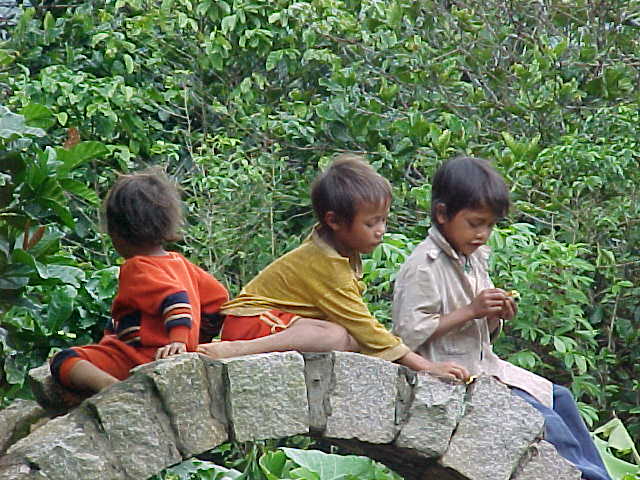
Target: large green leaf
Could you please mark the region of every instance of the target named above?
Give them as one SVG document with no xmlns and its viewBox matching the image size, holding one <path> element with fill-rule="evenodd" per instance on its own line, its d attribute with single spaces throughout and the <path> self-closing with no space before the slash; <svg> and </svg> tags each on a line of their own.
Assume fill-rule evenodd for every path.
<svg viewBox="0 0 640 480">
<path fill-rule="evenodd" d="M 349 455 L 345 456 L 333 454 L 329 454 L 315 450 L 305 450 L 283 447 L 282 450 L 292 461 L 308 470 L 317 474 L 320 480 L 336 480 L 350 478 L 362 480 L 373 478 L 374 472 L 376 471 L 374 461 L 366 457 Z"/>
<path fill-rule="evenodd" d="M 593 439 L 596 446 L 599 451 L 606 468 L 613 480 L 624 480 L 627 475 L 633 475 L 640 476 L 640 466 L 627 462 L 615 456 L 610 449 L 607 442 L 594 435 Z"/>
<path fill-rule="evenodd" d="M 48 264 L 46 267 L 46 278 L 52 279 L 56 279 L 65 284 L 71 285 L 75 287 L 80 287 L 81 283 L 85 281 L 85 272 L 80 268 L 68 265 Z"/>
<path fill-rule="evenodd" d="M 116 293 L 119 270 L 119 266 L 113 266 L 93 272 L 87 282 L 84 283 L 84 288 L 96 302 L 101 302 L 113 298 Z"/>
<path fill-rule="evenodd" d="M 99 158 L 107 154 L 109 151 L 103 143 L 95 141 L 80 142 L 71 149 L 57 148 L 56 151 L 58 160 L 63 163 L 58 167 L 57 172 L 62 177 L 67 175 L 76 167 L 88 161 Z"/>
<path fill-rule="evenodd" d="M 636 466 L 640 472 L 640 456 L 635 445 L 633 440 L 622 422 L 619 418 L 613 418 L 613 419 L 596 429 L 593 433 L 595 435 L 599 435 L 607 439 L 606 444 L 608 448 L 614 449 L 623 454 L 631 454 L 638 465 Z"/>
<path fill-rule="evenodd" d="M 177 476 L 179 480 L 189 480 L 195 477 L 210 480 L 232 480 L 238 478 L 242 475 L 239 471 L 223 467 L 208 461 L 204 461 L 195 459 L 189 459 L 173 467 L 168 468 L 165 473 Z"/>
<path fill-rule="evenodd" d="M 56 288 L 51 295 L 46 308 L 47 313 L 46 326 L 45 330 L 50 334 L 52 334 L 58 331 L 66 320 L 70 317 L 73 311 L 74 301 L 77 295 L 77 291 L 69 285 L 64 285 L 64 286 Z"/>
<path fill-rule="evenodd" d="M 44 105 L 40 104 L 28 104 L 19 112 L 24 116 L 26 123 L 31 126 L 46 129 L 54 125 L 57 120 L 50 109 Z"/>
<path fill-rule="evenodd" d="M 4 368 L 6 379 L 9 384 L 20 385 L 24 382 L 26 373 L 31 366 L 29 362 L 29 356 L 16 353 L 7 357 L 4 362 Z"/>
<path fill-rule="evenodd" d="M 260 458 L 258 463 L 267 480 L 276 480 L 288 477 L 288 473 L 291 469 L 292 463 L 287 458 L 287 457 L 283 451 L 278 450 L 276 451 L 269 451 L 264 453 Z"/>
<path fill-rule="evenodd" d="M 0 138 L 8 139 L 28 135 L 41 137 L 47 133 L 40 128 L 30 127 L 26 125 L 24 116 L 13 113 L 6 107 L 0 105 Z"/>
<path fill-rule="evenodd" d="M 0 279 L 0 290 L 18 290 L 28 285 L 29 281 L 29 277 L 25 276 L 12 274 L 5 272 Z"/>
<path fill-rule="evenodd" d="M 88 201 L 92 204 L 97 206 L 100 202 L 99 198 L 95 191 L 82 182 L 70 179 L 60 179 L 60 184 L 65 191 L 71 194 L 76 195 Z"/>
</svg>

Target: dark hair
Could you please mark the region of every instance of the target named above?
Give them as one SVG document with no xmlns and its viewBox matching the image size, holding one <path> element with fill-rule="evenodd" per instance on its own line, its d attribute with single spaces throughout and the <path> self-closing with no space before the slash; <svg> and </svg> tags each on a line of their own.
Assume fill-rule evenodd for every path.
<svg viewBox="0 0 640 480">
<path fill-rule="evenodd" d="M 388 181 L 374 170 L 362 156 L 354 154 L 342 154 L 336 156 L 332 164 L 314 180 L 311 190 L 312 205 L 316 216 L 321 224 L 325 224 L 324 216 L 327 212 L 333 211 L 338 219 L 350 225 L 355 217 L 358 202 L 377 204 L 390 202 L 392 197 L 391 187 Z"/>
<path fill-rule="evenodd" d="M 129 243 L 136 246 L 159 245 L 181 239 L 178 231 L 182 223 L 181 200 L 177 189 L 160 170 L 156 168 L 133 174 L 119 176 L 107 195 L 103 204 L 104 219 L 109 235 L 116 234 Z"/>
<path fill-rule="evenodd" d="M 445 205 L 447 218 L 452 218 L 461 210 L 467 208 L 473 209 L 487 207 L 499 218 L 506 216 L 510 207 L 509 191 L 502 177 L 491 165 L 488 160 L 472 157 L 457 157 L 448 161 L 438 168 L 433 178 L 431 200 L 431 211 L 432 221 L 436 222 L 436 207 L 440 203 Z"/>
</svg>

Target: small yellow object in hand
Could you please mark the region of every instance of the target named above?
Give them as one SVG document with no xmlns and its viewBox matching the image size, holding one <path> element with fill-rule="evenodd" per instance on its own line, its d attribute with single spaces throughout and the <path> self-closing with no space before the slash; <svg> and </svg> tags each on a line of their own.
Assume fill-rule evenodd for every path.
<svg viewBox="0 0 640 480">
<path fill-rule="evenodd" d="M 466 380 L 466 384 L 468 385 L 471 384 L 474 380 L 478 378 L 478 375 L 472 375 Z"/>
<path fill-rule="evenodd" d="M 515 301 L 519 301 L 520 299 L 520 293 L 516 290 L 511 290 L 506 293 L 507 296 L 512 297 Z"/>
</svg>

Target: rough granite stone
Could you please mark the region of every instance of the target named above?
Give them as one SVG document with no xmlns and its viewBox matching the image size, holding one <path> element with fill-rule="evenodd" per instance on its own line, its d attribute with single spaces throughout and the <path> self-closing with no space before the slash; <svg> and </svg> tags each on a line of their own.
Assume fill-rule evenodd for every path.
<svg viewBox="0 0 640 480">
<path fill-rule="evenodd" d="M 53 380 L 48 363 L 46 363 L 41 366 L 30 370 L 27 377 L 30 388 L 37 402 L 48 411 L 57 414 L 67 413 L 71 408 L 75 407 L 85 398 L 78 394 L 72 394 L 63 387 Z"/>
<path fill-rule="evenodd" d="M 10 447 L 0 459 L 0 480 L 142 480 L 204 447 L 216 434 L 208 423 L 213 419 L 228 425 L 238 441 L 286 437 L 311 430 L 325 444 L 335 444 L 353 453 L 368 455 L 392 467 L 408 480 L 578 480 L 579 475 L 547 442 L 539 441 L 543 422 L 540 414 L 493 378 L 479 378 L 463 396 L 461 386 L 447 384 L 426 375 L 418 375 L 390 362 L 352 353 L 333 353 L 302 355 L 292 351 L 221 360 L 188 353 L 137 368 L 132 377 L 84 401 L 73 413 L 51 420 Z M 433 457 L 445 444 L 465 402 L 464 412 L 442 457 Z"/>
<path fill-rule="evenodd" d="M 491 377 L 480 377 L 469 387 L 470 393 L 465 414 L 451 439 L 449 447 L 440 461 L 442 465 L 459 473 L 470 480 L 508 480 L 531 443 L 542 436 L 543 428 L 543 417 L 539 412 L 518 397 L 511 394 L 510 389 Z"/>
<path fill-rule="evenodd" d="M 453 432 L 457 426 L 464 413 L 464 399 L 467 387 L 463 384 L 447 382 L 424 373 L 418 375 L 416 384 L 414 388 L 414 399 L 409 410 L 409 417 L 403 426 L 395 442 L 397 446 L 412 449 L 429 458 L 441 457 L 446 450 Z"/>
<path fill-rule="evenodd" d="M 309 411 L 305 381 L 303 356 L 296 352 L 275 352 L 220 360 L 225 366 L 227 389 L 227 413 L 235 441 L 246 441 L 286 437 L 309 432 Z"/>
<path fill-rule="evenodd" d="M 414 396 L 414 388 L 417 382 L 418 372 L 412 370 L 403 366 L 399 366 L 398 371 L 398 375 L 396 383 L 397 395 L 395 413 L 395 422 L 397 426 L 404 424 L 408 420 Z"/>
<path fill-rule="evenodd" d="M 393 441 L 397 430 L 395 422 L 395 412 L 397 392 L 398 365 L 387 361 L 355 353 L 334 352 L 334 374 L 329 399 L 330 410 L 324 435 L 330 438 L 356 439 L 373 443 L 389 443 Z"/>
<path fill-rule="evenodd" d="M 19 467 L 15 471 L 34 476 L 36 470 L 40 473 L 34 478 L 46 478 L 50 480 L 87 479 L 95 479 L 126 480 L 127 478 L 118 464 L 119 459 L 110 453 L 107 440 L 99 430 L 93 418 L 83 409 L 76 409 L 70 414 L 51 420 L 30 435 L 17 442 L 7 452 L 7 463 L 13 460 L 14 465 L 28 465 L 34 472 L 27 474 L 26 469 Z M 0 476 L 3 480 L 10 477 Z"/>
<path fill-rule="evenodd" d="M 169 419 L 149 380 L 142 375 L 135 374 L 126 380 L 113 385 L 85 401 L 84 405 L 93 410 L 97 419 L 109 442 L 109 449 L 111 453 L 105 456 L 119 459 L 128 478 L 132 480 L 146 479 L 164 468 L 183 460 L 177 448 L 173 430 Z"/>
<path fill-rule="evenodd" d="M 165 410 L 171 419 L 171 423 L 177 435 L 177 445 L 183 457 L 187 458 L 213 448 L 228 440 L 225 417 L 217 418 L 211 416 L 211 408 L 209 404 L 213 397 L 209 395 L 209 384 L 205 368 L 202 361 L 197 353 L 185 353 L 138 367 L 132 372 L 149 377 L 156 387 Z M 222 404 L 224 400 L 224 392 L 217 392 L 218 396 L 217 400 Z"/>
<path fill-rule="evenodd" d="M 530 446 L 526 456 L 526 459 L 518 469 L 511 480 L 580 480 L 582 477 L 581 472 L 572 464 L 559 455 L 554 446 L 545 441 L 541 441 Z"/>
<path fill-rule="evenodd" d="M 305 364 L 305 377 L 309 408 L 309 422 L 310 430 L 314 432 L 323 432 L 326 427 L 327 419 L 329 408 L 328 402 L 329 394 L 333 372 L 333 353 L 303 353 Z"/>
<path fill-rule="evenodd" d="M 225 366 L 221 361 L 213 360 L 209 357 L 200 354 L 201 361 L 203 362 L 208 385 L 210 412 L 211 417 L 218 419 L 224 424 L 228 433 L 229 423 L 227 413 L 227 387 Z"/>
<path fill-rule="evenodd" d="M 31 469 L 31 467 L 22 461 L 12 456 L 4 456 L 0 458 L 0 480 L 45 480 L 46 478 L 40 472 Z"/>
<path fill-rule="evenodd" d="M 0 411 L 0 456 L 15 442 L 29 434 L 30 427 L 36 422 L 47 416 L 45 410 L 34 401 L 20 399 L 16 399 L 6 408 Z"/>
</svg>

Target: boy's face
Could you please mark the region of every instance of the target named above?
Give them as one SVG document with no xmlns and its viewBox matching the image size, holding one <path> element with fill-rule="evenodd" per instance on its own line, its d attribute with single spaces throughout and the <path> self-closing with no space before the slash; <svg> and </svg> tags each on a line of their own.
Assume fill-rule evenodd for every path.
<svg viewBox="0 0 640 480">
<path fill-rule="evenodd" d="M 446 215 L 446 210 L 442 204 L 442 209 L 438 208 L 436 211 L 437 221 L 442 233 L 451 245 L 457 252 L 467 256 L 472 253 L 487 242 L 496 223 L 497 217 L 492 210 L 486 207 L 474 209 L 462 209 L 451 218 Z"/>
<path fill-rule="evenodd" d="M 356 213 L 350 225 L 342 222 L 334 223 L 329 226 L 333 232 L 333 238 L 336 244 L 338 251 L 343 254 L 353 251 L 360 253 L 369 253 L 375 249 L 381 242 L 386 229 L 387 220 L 389 212 L 390 202 L 386 201 L 378 204 L 366 203 L 359 203 L 356 209 Z"/>
</svg>

